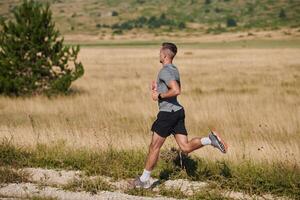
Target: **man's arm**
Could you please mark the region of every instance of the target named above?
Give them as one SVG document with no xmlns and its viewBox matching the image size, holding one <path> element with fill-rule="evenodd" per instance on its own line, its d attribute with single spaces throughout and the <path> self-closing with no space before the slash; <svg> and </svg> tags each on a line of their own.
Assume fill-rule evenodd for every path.
<svg viewBox="0 0 300 200">
<path fill-rule="evenodd" d="M 160 93 L 161 98 L 167 98 L 177 96 L 181 93 L 181 90 L 177 82 L 177 81 L 174 80 L 170 80 L 168 84 L 168 88 L 169 88 L 167 92 L 165 93 Z"/>
<path fill-rule="evenodd" d="M 181 90 L 177 82 L 178 81 L 172 80 L 170 80 L 168 84 L 168 88 L 169 88 L 167 92 L 165 93 L 160 93 L 161 98 L 167 98 L 177 96 L 181 93 Z M 158 94 L 157 90 L 152 90 L 152 99 L 155 101 L 159 100 L 158 99 L 159 92 Z"/>
</svg>

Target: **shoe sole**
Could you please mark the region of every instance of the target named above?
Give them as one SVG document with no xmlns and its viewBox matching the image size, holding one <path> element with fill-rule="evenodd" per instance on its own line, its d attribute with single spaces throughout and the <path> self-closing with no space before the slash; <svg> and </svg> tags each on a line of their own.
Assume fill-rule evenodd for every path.
<svg viewBox="0 0 300 200">
<path fill-rule="evenodd" d="M 225 152 L 222 151 L 222 153 L 227 153 L 228 147 L 227 143 L 224 141 L 216 131 L 211 131 L 212 134 L 216 136 L 218 140 L 224 147 Z"/>
</svg>

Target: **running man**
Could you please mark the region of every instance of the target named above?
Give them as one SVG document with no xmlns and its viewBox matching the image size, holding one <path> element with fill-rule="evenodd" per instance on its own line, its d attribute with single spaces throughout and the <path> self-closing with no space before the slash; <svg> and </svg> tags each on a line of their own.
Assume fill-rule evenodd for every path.
<svg viewBox="0 0 300 200">
<path fill-rule="evenodd" d="M 173 134 L 177 143 L 182 151 L 187 154 L 206 145 L 210 145 L 218 149 L 223 153 L 227 153 L 227 146 L 226 144 L 215 131 L 211 131 L 207 137 L 197 137 L 193 138 L 189 141 L 187 136 L 187 132 L 184 121 L 185 119 L 185 114 L 184 107 L 177 102 L 177 97 L 181 92 L 179 72 L 177 68 L 172 62 L 177 52 L 177 48 L 175 44 L 166 42 L 161 45 L 159 58 L 162 67 L 158 74 L 157 81 L 152 81 L 151 88 L 152 100 L 158 101 L 159 111 L 157 117 L 152 126 L 151 131 L 153 132 L 148 154 L 146 161 L 144 170 L 141 176 L 136 178 L 133 182 L 133 186 L 137 188 L 151 188 L 150 179 L 151 172 L 156 164 L 159 156 L 160 149 L 164 143 L 167 137 Z"/>
</svg>

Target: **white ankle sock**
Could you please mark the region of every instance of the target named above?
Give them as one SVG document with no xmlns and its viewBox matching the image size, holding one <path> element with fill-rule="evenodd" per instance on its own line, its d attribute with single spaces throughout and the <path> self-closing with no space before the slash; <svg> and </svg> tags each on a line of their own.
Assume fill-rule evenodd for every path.
<svg viewBox="0 0 300 200">
<path fill-rule="evenodd" d="M 201 139 L 201 144 L 204 145 L 210 145 L 211 143 L 211 139 L 210 141 L 209 137 L 204 137 L 202 138 Z"/>
<path fill-rule="evenodd" d="M 143 182 L 148 181 L 150 177 L 151 171 L 149 171 L 145 169 L 144 169 L 143 173 L 140 177 L 140 180 Z"/>
</svg>

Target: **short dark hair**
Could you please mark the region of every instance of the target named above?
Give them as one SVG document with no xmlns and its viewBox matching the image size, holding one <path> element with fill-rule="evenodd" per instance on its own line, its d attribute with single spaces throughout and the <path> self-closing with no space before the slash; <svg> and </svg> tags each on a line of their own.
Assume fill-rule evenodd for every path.
<svg viewBox="0 0 300 200">
<path fill-rule="evenodd" d="M 173 43 L 167 42 L 163 42 L 162 44 L 162 48 L 165 49 L 167 49 L 171 51 L 174 55 L 173 57 L 172 55 L 172 58 L 175 57 L 176 53 L 177 55 L 177 46 Z"/>
</svg>

